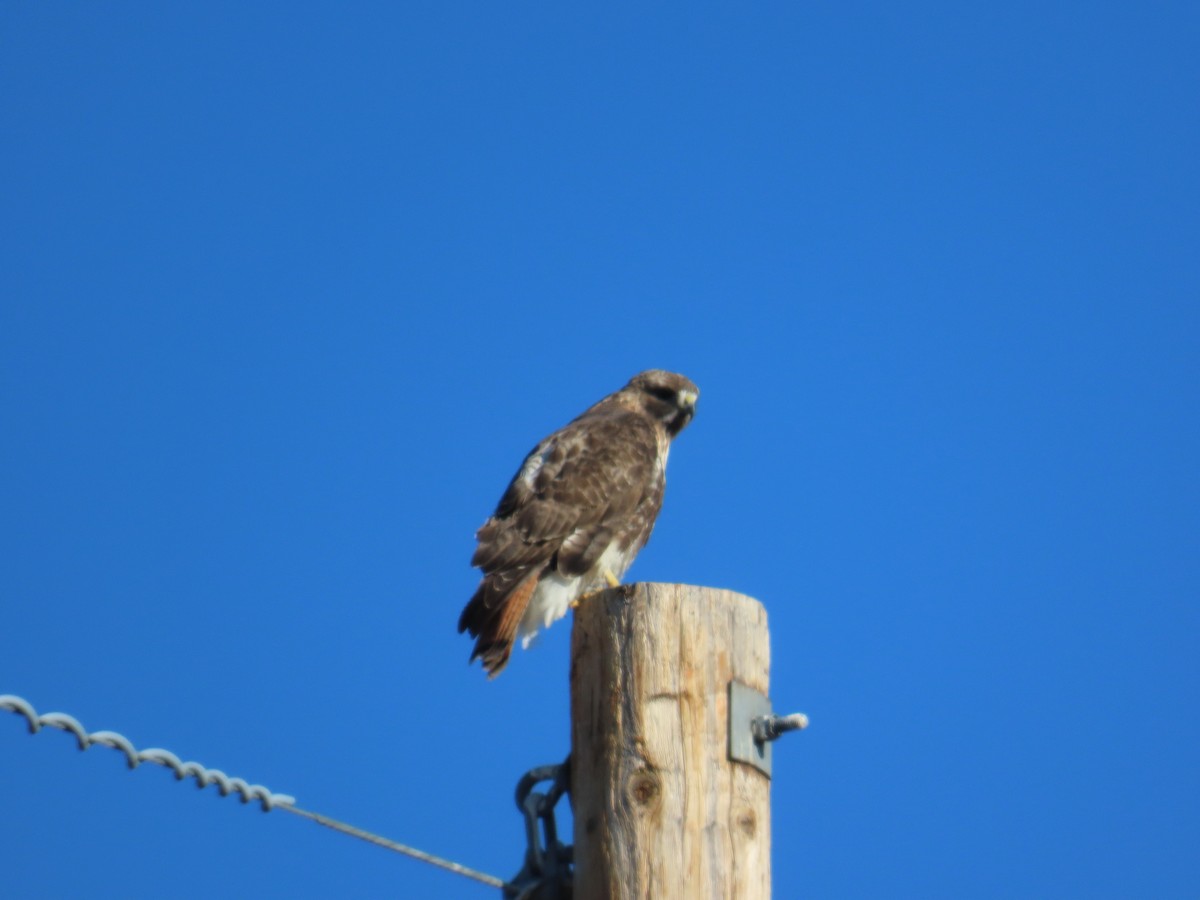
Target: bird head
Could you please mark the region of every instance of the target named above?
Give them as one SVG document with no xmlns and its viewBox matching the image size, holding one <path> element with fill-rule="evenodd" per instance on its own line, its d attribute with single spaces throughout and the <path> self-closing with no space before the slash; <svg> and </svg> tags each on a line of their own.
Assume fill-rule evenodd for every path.
<svg viewBox="0 0 1200 900">
<path fill-rule="evenodd" d="M 648 370 L 635 376 L 625 388 L 649 415 L 663 423 L 669 435 L 673 438 L 693 419 L 699 391 L 695 384 L 683 375 L 661 370 Z"/>
</svg>

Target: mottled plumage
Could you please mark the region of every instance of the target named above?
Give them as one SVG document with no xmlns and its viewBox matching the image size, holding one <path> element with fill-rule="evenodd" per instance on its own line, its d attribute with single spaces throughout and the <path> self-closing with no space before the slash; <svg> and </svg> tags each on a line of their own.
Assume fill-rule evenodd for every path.
<svg viewBox="0 0 1200 900">
<path fill-rule="evenodd" d="M 478 545 L 471 563 L 484 573 L 478 588 L 460 616 L 458 630 L 477 638 L 471 659 L 480 658 L 489 676 L 495 677 L 507 663 L 517 636 L 527 644 L 537 630 L 562 617 L 577 599 L 604 586 L 609 576 L 619 579 L 649 537 L 662 504 L 669 444 L 693 417 L 698 390 L 685 376 L 653 369 L 635 376 L 625 387 L 601 400 L 560 430 L 541 441 L 526 458 L 493 513 L 476 534 Z"/>
</svg>

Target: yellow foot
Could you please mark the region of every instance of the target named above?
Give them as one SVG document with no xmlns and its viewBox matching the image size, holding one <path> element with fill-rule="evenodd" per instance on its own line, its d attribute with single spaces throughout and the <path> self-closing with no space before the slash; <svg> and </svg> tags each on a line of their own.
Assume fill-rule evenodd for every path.
<svg viewBox="0 0 1200 900">
<path fill-rule="evenodd" d="M 601 592 L 599 591 L 592 591 L 581 595 L 573 600 L 568 604 L 570 609 L 577 609 L 582 603 Z"/>
<path fill-rule="evenodd" d="M 568 607 L 573 610 L 578 608 L 584 602 L 597 594 L 602 593 L 602 589 L 589 592 L 582 595 L 569 602 Z M 605 569 L 603 576 L 609 587 L 616 588 L 621 586 L 620 582 L 611 571 Z"/>
</svg>

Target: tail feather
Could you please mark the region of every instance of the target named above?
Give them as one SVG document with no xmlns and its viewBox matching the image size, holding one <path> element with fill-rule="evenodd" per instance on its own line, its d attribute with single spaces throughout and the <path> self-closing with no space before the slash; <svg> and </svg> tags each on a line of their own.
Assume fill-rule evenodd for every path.
<svg viewBox="0 0 1200 900">
<path fill-rule="evenodd" d="M 505 593 L 497 598 L 496 583 L 491 583 L 493 576 L 486 576 L 462 613 L 458 625 L 459 632 L 466 631 L 477 638 L 470 660 L 480 659 L 489 678 L 495 678 L 507 666 L 515 641 L 518 628 L 538 583 L 540 571 L 535 569 Z"/>
</svg>

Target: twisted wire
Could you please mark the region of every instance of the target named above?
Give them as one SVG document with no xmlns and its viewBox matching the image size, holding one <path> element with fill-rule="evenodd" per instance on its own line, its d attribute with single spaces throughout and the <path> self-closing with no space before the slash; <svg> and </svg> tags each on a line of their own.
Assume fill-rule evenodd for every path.
<svg viewBox="0 0 1200 900">
<path fill-rule="evenodd" d="M 32 704 L 17 695 L 0 694 L 0 708 L 9 710 L 25 719 L 30 734 L 35 734 L 45 726 L 72 733 L 81 751 L 98 744 L 112 748 L 124 755 L 128 768 L 134 769 L 146 761 L 173 770 L 176 780 L 194 777 L 200 789 L 214 783 L 222 797 L 237 792 L 243 803 L 258 801 L 264 813 L 278 808 L 332 829 L 494 887 L 509 887 L 502 879 L 416 849 L 320 814 L 297 807 L 293 796 L 271 792 L 261 785 L 251 784 L 240 778 L 231 778 L 220 770 L 207 768 L 196 762 L 183 762 L 173 752 L 160 748 L 137 750 L 127 738 L 114 731 L 88 732 L 78 720 L 65 713 L 38 714 Z"/>
<path fill-rule="evenodd" d="M 39 714 L 31 704 L 16 695 L 4 694 L 0 696 L 0 709 L 7 709 L 25 718 L 30 734 L 35 734 L 43 727 L 49 727 L 72 733 L 81 752 L 97 744 L 117 750 L 125 757 L 128 768 L 134 769 L 146 761 L 172 770 L 177 781 L 193 777 L 201 789 L 214 783 L 222 797 L 237 792 L 243 804 L 258 800 L 264 813 L 278 806 L 295 804 L 295 798 L 289 795 L 274 793 L 262 785 L 251 784 L 240 778 L 230 777 L 220 770 L 208 768 L 195 761 L 183 762 L 173 752 L 160 748 L 137 750 L 129 740 L 115 731 L 98 731 L 89 733 L 77 719 L 64 713 Z"/>
</svg>

